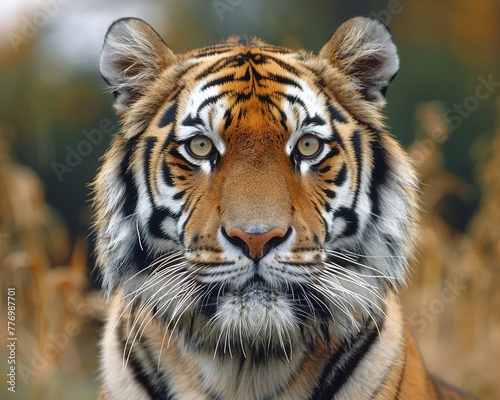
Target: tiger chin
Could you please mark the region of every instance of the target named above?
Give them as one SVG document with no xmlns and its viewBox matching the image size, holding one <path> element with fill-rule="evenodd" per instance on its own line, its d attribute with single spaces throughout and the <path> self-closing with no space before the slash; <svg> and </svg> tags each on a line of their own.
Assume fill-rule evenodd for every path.
<svg viewBox="0 0 500 400">
<path fill-rule="evenodd" d="M 102 275 L 104 290 L 111 298 L 102 348 L 102 399 L 215 399 L 220 400 L 419 399 L 468 398 L 428 374 L 401 314 L 396 292 L 404 281 L 417 230 L 417 178 L 406 154 L 383 126 L 386 91 L 399 68 L 398 54 L 387 26 L 373 18 L 356 17 L 344 23 L 317 54 L 274 46 L 256 39 L 230 38 L 228 42 L 175 55 L 148 23 L 133 17 L 116 21 L 107 32 L 100 60 L 100 71 L 113 92 L 121 123 L 94 183 L 97 263 Z"/>
</svg>

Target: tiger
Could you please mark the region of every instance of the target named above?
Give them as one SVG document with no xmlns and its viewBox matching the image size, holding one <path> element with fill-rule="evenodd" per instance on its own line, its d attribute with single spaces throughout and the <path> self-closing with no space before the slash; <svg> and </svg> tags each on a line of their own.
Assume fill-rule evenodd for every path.
<svg viewBox="0 0 500 400">
<path fill-rule="evenodd" d="M 386 91 L 399 69 L 399 56 L 391 33 L 384 23 L 371 17 L 355 17 L 343 23 L 317 54 L 268 44 L 258 38 L 232 37 L 222 43 L 176 55 L 150 25 L 136 17 L 116 20 L 106 34 L 100 58 L 100 72 L 115 97 L 114 105 L 121 122 L 94 181 L 96 262 L 109 303 L 101 350 L 101 399 L 246 400 L 400 399 L 462 399 L 470 398 L 428 373 L 401 310 L 397 294 L 405 279 L 418 232 L 418 179 L 407 154 L 385 127 Z"/>
</svg>

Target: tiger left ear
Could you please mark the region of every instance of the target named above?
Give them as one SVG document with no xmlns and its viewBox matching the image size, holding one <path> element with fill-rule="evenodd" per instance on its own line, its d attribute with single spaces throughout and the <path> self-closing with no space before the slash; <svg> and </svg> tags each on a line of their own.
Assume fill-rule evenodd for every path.
<svg viewBox="0 0 500 400">
<path fill-rule="evenodd" d="M 101 74 L 107 83 L 109 83 L 115 97 L 115 107 L 118 113 L 122 114 L 136 98 L 143 94 L 144 89 L 166 68 L 175 61 L 175 56 L 152 27 L 142 20 L 135 18 L 124 18 L 116 21 L 111 25 L 106 34 L 100 58 L 100 68 Z"/>
<path fill-rule="evenodd" d="M 399 59 L 396 46 L 393 41 L 392 36 L 387 26 L 376 18 L 364 17 L 355 17 L 342 24 L 320 51 L 319 56 L 329 61 L 334 66 L 355 79 L 359 85 L 361 91 L 367 100 L 381 107 L 385 105 L 385 99 L 387 88 L 399 70 Z"/>
</svg>

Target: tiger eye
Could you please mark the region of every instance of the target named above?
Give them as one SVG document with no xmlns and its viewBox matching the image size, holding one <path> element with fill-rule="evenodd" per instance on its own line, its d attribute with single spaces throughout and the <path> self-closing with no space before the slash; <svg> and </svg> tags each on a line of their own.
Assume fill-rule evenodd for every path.
<svg viewBox="0 0 500 400">
<path fill-rule="evenodd" d="M 189 149 L 192 155 L 196 157 L 204 158 L 209 156 L 212 152 L 213 148 L 213 144 L 210 139 L 201 135 L 193 137 L 189 143 Z"/>
<path fill-rule="evenodd" d="M 322 146 L 320 140 L 315 136 L 311 134 L 306 134 L 299 139 L 296 146 L 298 153 L 303 157 L 309 158 L 317 155 L 320 151 Z"/>
</svg>

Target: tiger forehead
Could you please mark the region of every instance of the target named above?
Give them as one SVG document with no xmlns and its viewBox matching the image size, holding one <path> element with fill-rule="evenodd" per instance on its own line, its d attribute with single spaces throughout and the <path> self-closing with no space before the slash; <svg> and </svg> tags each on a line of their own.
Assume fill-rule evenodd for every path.
<svg viewBox="0 0 500 400">
<path fill-rule="evenodd" d="M 238 46 L 227 52 L 208 58 L 200 63 L 194 78 L 195 82 L 203 82 L 202 91 L 208 90 L 216 85 L 227 97 L 233 97 L 237 102 L 241 102 L 254 96 L 265 102 L 278 93 L 283 92 L 284 86 L 291 85 L 301 88 L 301 83 L 295 78 L 304 75 L 304 68 L 297 63 L 299 56 L 284 49 L 280 52 L 276 51 L 272 52 L 266 51 L 259 47 L 248 47 Z"/>
<path fill-rule="evenodd" d="M 255 47 L 237 46 L 220 53 L 213 54 L 206 50 L 197 55 L 198 64 L 185 78 L 187 83 L 181 98 L 182 118 L 180 122 L 184 125 L 197 124 L 218 133 L 233 128 L 233 130 L 271 131 L 290 132 L 298 128 L 297 122 L 300 118 L 300 108 L 305 109 L 322 107 L 325 103 L 324 94 L 311 77 L 314 75 L 304 62 L 303 56 L 286 49 L 262 46 Z"/>
</svg>

